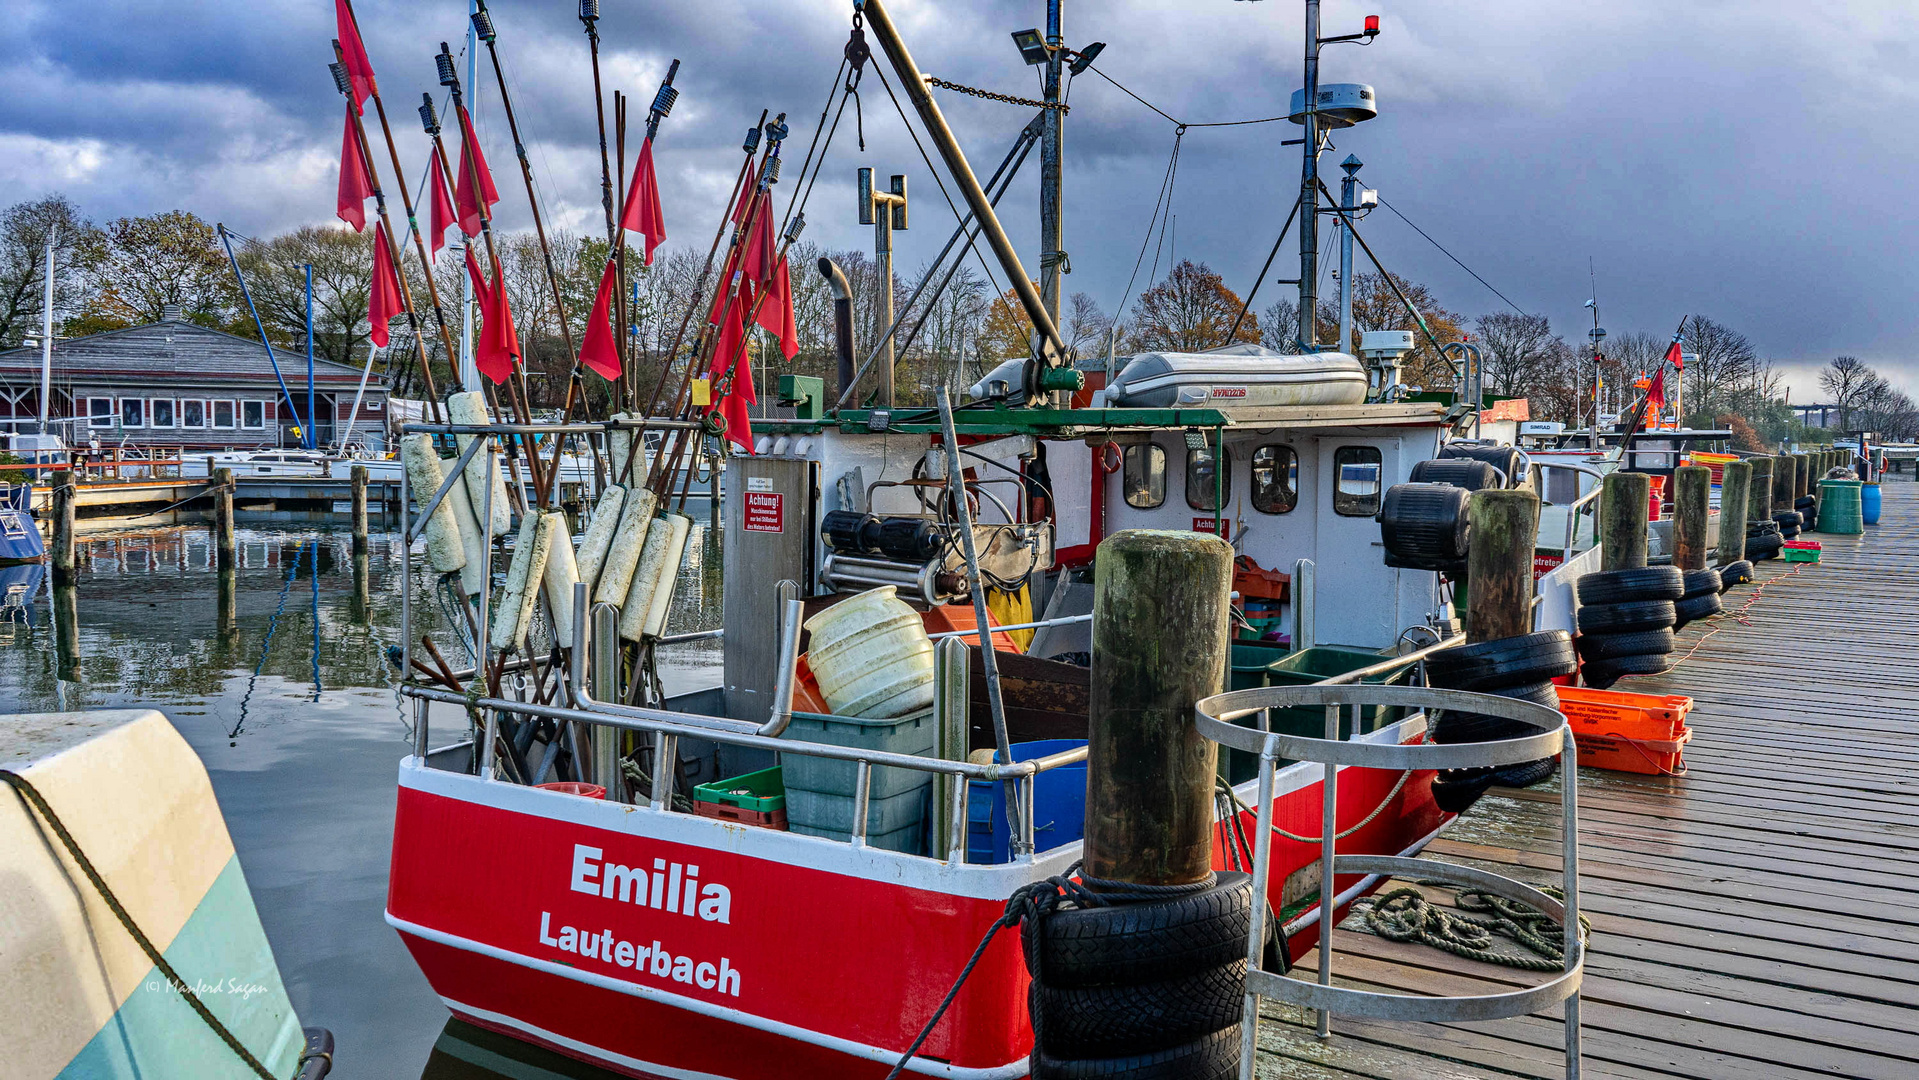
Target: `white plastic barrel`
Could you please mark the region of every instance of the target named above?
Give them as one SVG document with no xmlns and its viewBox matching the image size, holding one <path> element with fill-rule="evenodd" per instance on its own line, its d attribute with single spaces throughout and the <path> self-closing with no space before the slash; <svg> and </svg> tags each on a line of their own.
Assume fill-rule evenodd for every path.
<svg viewBox="0 0 1919 1080">
<path fill-rule="evenodd" d="M 895 586 L 877 587 L 838 603 L 807 620 L 804 625 L 810 636 L 808 664 L 830 709 L 836 715 L 870 718 L 895 718 L 930 707 L 934 697 L 934 647 L 917 612 L 895 596 Z"/>
</svg>

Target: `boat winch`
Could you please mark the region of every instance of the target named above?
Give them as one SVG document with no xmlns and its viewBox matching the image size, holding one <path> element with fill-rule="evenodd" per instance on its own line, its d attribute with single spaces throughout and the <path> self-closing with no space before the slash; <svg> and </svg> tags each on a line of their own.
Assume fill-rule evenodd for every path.
<svg viewBox="0 0 1919 1080">
<path fill-rule="evenodd" d="M 837 509 L 822 516 L 819 536 L 828 550 L 820 569 L 821 584 L 837 592 L 862 591 L 885 585 L 894 586 L 931 605 L 966 595 L 965 560 L 955 523 L 918 515 L 880 515 Z M 983 575 L 990 581 L 1022 581 L 1033 569 L 1051 566 L 1052 531 L 1049 522 L 1003 523 L 975 523 L 974 538 Z"/>
</svg>

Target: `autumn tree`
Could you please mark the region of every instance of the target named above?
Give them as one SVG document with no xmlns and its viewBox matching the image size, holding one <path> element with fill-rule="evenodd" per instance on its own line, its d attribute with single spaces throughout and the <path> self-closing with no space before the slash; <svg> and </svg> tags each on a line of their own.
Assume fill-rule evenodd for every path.
<svg viewBox="0 0 1919 1080">
<path fill-rule="evenodd" d="M 18 203 L 0 213 L 0 347 L 13 347 L 29 334 L 37 334 L 42 322 L 48 237 L 51 232 L 54 240 L 54 312 L 74 311 L 81 305 L 87 285 L 87 274 L 99 252 L 101 234 L 66 197 L 56 194 L 35 201 Z"/>
<path fill-rule="evenodd" d="M 1031 339 L 1034 332 L 1031 320 L 1026 316 L 1017 291 L 1010 288 L 988 307 L 980 336 L 978 354 L 982 364 L 988 368 L 1005 359 L 1031 356 Z"/>
<path fill-rule="evenodd" d="M 189 211 L 173 210 L 145 217 L 119 218 L 105 227 L 103 248 L 90 279 L 92 292 L 83 314 L 88 332 L 157 321 L 168 306 L 178 306 L 188 320 L 215 328 L 227 325 L 231 306 L 231 287 L 225 257 L 213 227 Z"/>
<path fill-rule="evenodd" d="M 369 344 L 367 319 L 373 254 L 372 233 L 358 234 L 340 228 L 309 226 L 266 240 L 242 245 L 236 255 L 256 309 L 271 341 L 290 348 L 303 347 L 305 331 L 305 266 L 312 265 L 315 354 L 337 363 L 352 364 L 362 360 Z M 243 308 L 240 320 L 246 324 L 231 329 L 250 337 L 256 332 Z"/>
<path fill-rule="evenodd" d="M 1228 335 L 1243 306 L 1241 298 L 1224 284 L 1222 277 L 1205 264 L 1184 259 L 1158 284 L 1142 293 L 1132 307 L 1129 328 L 1132 351 L 1201 352 L 1229 344 Z M 1248 313 L 1231 340 L 1258 343 L 1261 339 L 1257 316 Z"/>
</svg>

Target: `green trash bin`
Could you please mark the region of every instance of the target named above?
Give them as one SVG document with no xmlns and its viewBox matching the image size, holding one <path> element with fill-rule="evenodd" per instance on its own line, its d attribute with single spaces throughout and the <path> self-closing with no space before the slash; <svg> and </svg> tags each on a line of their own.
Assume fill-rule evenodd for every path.
<svg viewBox="0 0 1919 1080">
<path fill-rule="evenodd" d="M 1817 529 L 1819 533 L 1833 535 L 1857 535 L 1863 533 L 1864 520 L 1860 481 L 1827 479 L 1819 482 L 1820 499 Z"/>
<path fill-rule="evenodd" d="M 1289 648 L 1278 643 L 1253 640 L 1241 640 L 1232 642 L 1228 690 L 1238 690 L 1271 686 L 1270 673 L 1273 665 L 1289 655 Z"/>
<path fill-rule="evenodd" d="M 1380 663 L 1388 656 L 1380 652 L 1329 646 L 1318 646 L 1292 653 L 1269 666 L 1266 686 L 1308 685 Z M 1299 706 L 1271 711 L 1273 730 L 1286 734 L 1322 738 L 1325 728 L 1324 706 Z M 1220 770 L 1230 783 L 1237 785 L 1257 776 L 1257 755 L 1239 751 L 1222 751 Z M 1401 709 L 1388 706 L 1364 706 L 1360 711 L 1359 733 L 1371 733 L 1401 719 Z M 1365 684 L 1375 685 L 1405 683 L 1415 663 L 1407 662 L 1361 680 Z M 1344 711 L 1341 722 L 1341 738 L 1350 739 L 1354 735 L 1351 710 Z M 1242 726 L 1256 727 L 1257 714 L 1238 720 Z M 1294 760 L 1281 758 L 1282 766 Z"/>
</svg>

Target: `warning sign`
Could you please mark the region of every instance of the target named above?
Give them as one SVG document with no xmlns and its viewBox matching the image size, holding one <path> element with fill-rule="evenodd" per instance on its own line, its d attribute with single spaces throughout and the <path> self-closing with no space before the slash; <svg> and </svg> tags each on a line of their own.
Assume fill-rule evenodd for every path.
<svg viewBox="0 0 1919 1080">
<path fill-rule="evenodd" d="M 743 530 L 751 532 L 783 533 L 783 493 L 754 492 L 750 491 L 745 493 Z"/>
<path fill-rule="evenodd" d="M 1214 532 L 1215 520 L 1211 515 L 1206 517 L 1193 517 L 1192 522 L 1192 531 L 1210 533 Z M 1223 519 L 1218 522 L 1221 538 L 1226 539 L 1230 538 L 1232 521 Z"/>
<path fill-rule="evenodd" d="M 1563 553 L 1544 553 L 1535 551 L 1533 562 L 1533 572 L 1535 580 L 1554 570 L 1564 562 Z"/>
</svg>

